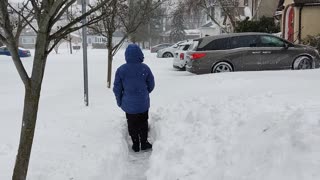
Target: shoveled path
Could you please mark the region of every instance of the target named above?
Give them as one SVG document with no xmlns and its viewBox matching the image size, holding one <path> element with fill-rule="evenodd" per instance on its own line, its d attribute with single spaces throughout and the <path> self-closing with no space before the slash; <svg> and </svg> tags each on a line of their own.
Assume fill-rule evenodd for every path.
<svg viewBox="0 0 320 180">
<path fill-rule="evenodd" d="M 128 152 L 127 172 L 126 176 L 124 180 L 145 180 L 147 179 L 145 175 L 145 173 L 149 167 L 149 159 L 151 155 L 152 151 L 151 150 L 145 151 L 135 152 L 131 149 L 132 143 L 130 138 L 127 134 L 127 139 L 128 147 L 129 151 Z"/>
</svg>

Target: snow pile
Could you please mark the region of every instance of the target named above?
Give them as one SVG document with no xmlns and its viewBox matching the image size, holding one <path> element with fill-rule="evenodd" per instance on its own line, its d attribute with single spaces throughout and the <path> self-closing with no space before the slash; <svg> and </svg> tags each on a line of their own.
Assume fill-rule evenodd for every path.
<svg viewBox="0 0 320 180">
<path fill-rule="evenodd" d="M 258 100 L 252 99 L 233 100 L 223 104 L 216 105 L 204 99 L 192 99 L 161 110 L 156 113 L 164 115 L 155 124 L 157 135 L 157 140 L 154 144 L 154 150 L 150 162 L 151 166 L 147 174 L 149 180 L 174 179 L 183 179 L 190 180 L 199 179 L 254 180 L 258 179 L 265 180 L 275 179 L 288 180 L 298 179 L 311 180 L 320 177 L 318 169 L 320 162 L 319 154 L 320 148 L 318 141 L 320 137 L 320 122 L 319 113 L 313 112 L 305 112 L 302 108 L 285 105 L 280 108 L 271 104 L 264 104 L 271 97 L 264 97 Z"/>
</svg>

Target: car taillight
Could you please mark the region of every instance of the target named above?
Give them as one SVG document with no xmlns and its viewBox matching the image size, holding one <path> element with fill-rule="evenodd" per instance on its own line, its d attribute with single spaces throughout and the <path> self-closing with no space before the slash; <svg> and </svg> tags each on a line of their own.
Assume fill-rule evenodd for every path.
<svg viewBox="0 0 320 180">
<path fill-rule="evenodd" d="M 180 60 L 184 60 L 184 53 L 180 53 Z"/>
<path fill-rule="evenodd" d="M 206 56 L 206 53 L 194 53 L 192 54 L 191 54 L 190 58 L 193 60 L 195 60 Z"/>
</svg>

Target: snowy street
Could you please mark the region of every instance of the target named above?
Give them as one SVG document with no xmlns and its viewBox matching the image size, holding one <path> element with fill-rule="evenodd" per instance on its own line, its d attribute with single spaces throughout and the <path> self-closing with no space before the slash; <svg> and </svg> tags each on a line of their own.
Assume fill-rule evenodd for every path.
<svg viewBox="0 0 320 180">
<path fill-rule="evenodd" d="M 89 107 L 85 107 L 83 100 L 82 52 L 78 51 L 72 55 L 68 54 L 67 49 L 61 49 L 59 54 L 52 53 L 48 58 L 40 102 L 37 124 L 27 179 L 34 180 L 197 180 L 315 180 L 320 179 L 320 70 L 290 71 L 236 72 L 232 73 L 197 75 L 173 69 L 171 59 L 158 58 L 148 50 L 144 50 L 145 62 L 154 73 L 156 84 L 155 89 L 151 94 L 151 107 L 149 111 L 149 120 L 150 128 L 149 139 L 153 145 L 153 151 L 134 153 L 130 148 L 125 113 L 117 106 L 112 89 L 106 88 L 107 65 L 107 50 L 88 50 L 89 81 Z M 0 124 L 0 180 L 7 180 L 11 179 L 19 141 L 24 93 L 24 86 L 9 56 L 0 56 Z M 113 79 L 115 71 L 124 62 L 124 49 L 116 54 L 113 64 Z M 32 57 L 22 59 L 29 73 L 32 67 Z"/>
</svg>

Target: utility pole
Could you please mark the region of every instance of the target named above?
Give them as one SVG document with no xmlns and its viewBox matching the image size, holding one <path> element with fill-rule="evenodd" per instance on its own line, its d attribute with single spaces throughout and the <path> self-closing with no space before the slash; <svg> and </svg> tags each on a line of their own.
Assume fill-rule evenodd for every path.
<svg viewBox="0 0 320 180">
<path fill-rule="evenodd" d="M 83 62 L 84 80 L 84 101 L 86 106 L 90 105 L 89 104 L 88 87 L 88 76 L 87 53 L 87 28 L 84 26 L 82 29 L 83 48 Z M 85 14 L 86 12 L 86 5 L 87 7 L 86 1 L 88 0 L 81 0 L 82 4 L 82 14 Z M 86 24 L 87 22 L 85 17 L 82 21 L 83 24 Z"/>
</svg>

